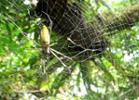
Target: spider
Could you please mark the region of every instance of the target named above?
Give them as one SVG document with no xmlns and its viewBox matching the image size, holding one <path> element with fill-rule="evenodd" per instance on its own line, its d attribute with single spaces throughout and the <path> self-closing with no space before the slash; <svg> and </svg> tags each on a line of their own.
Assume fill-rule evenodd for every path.
<svg viewBox="0 0 139 100">
<path fill-rule="evenodd" d="M 55 57 L 56 57 L 58 61 L 59 59 L 59 61 L 68 71 L 69 73 L 70 71 L 69 67 L 65 64 L 59 56 L 62 56 L 62 58 L 65 58 L 69 60 L 71 60 L 73 59 L 69 57 L 58 51 L 53 49 L 52 47 L 51 49 L 50 42 L 50 38 L 52 37 L 50 37 L 52 30 L 53 23 L 49 15 L 46 13 L 42 11 L 48 18 L 49 22 L 50 20 L 50 25 L 47 27 L 44 23 L 42 26 L 40 34 L 40 38 L 42 47 L 42 60 L 41 61 L 42 65 L 42 69 L 43 73 L 46 73 L 46 60 L 50 53 L 51 54 Z"/>
</svg>

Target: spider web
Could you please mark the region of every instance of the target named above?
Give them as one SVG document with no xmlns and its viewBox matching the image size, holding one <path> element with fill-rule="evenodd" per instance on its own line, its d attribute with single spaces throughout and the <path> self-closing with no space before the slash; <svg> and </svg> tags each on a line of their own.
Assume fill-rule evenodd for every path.
<svg viewBox="0 0 139 100">
<path fill-rule="evenodd" d="M 49 26 L 49 21 L 47 17 L 43 12 L 47 13 L 50 17 L 53 23 L 53 25 L 52 30 L 62 36 L 57 42 L 56 48 L 54 47 L 57 51 L 59 51 L 72 58 L 76 58 L 80 60 L 90 59 L 102 54 L 105 51 L 109 44 L 106 38 L 108 35 L 119 31 L 127 28 L 133 26 L 136 21 L 132 18 L 130 13 L 123 16 L 124 17 L 123 19 L 120 15 L 114 16 L 108 23 L 108 18 L 103 16 L 102 14 L 98 14 L 93 16 L 93 14 L 92 13 L 92 18 L 89 18 L 92 20 L 87 20 L 86 12 L 93 10 L 93 8 L 89 8 L 89 3 L 83 3 L 80 1 L 73 1 L 72 3 L 65 0 L 61 1 L 57 0 L 52 1 L 50 0 L 40 0 L 36 9 L 37 16 L 43 18 L 47 21 L 45 25 Z M 63 37 L 65 44 L 61 42 L 61 38 Z M 121 24 L 117 22 L 120 20 L 122 19 Z M 110 11 L 108 15 L 113 14 Z M 109 34 L 103 34 L 107 32 Z M 63 48 L 60 47 L 62 46 Z"/>
<path fill-rule="evenodd" d="M 66 78 L 70 78 L 67 76 L 77 75 L 80 73 L 72 73 L 74 69 L 72 66 L 78 66 L 78 65 L 76 61 L 76 58 L 78 62 L 85 61 L 89 59 L 93 59 L 98 57 L 103 54 L 107 53 L 106 57 L 112 61 L 116 66 L 117 60 L 112 57 L 112 53 L 117 52 L 109 47 L 108 39 L 111 38 L 111 40 L 116 39 L 114 38 L 119 36 L 117 35 L 113 36 L 113 34 L 115 34 L 121 30 L 131 27 L 135 24 L 136 20 L 132 19 L 132 14 L 128 13 L 124 18 L 120 15 L 115 16 L 108 22 L 109 17 L 102 16 L 104 15 L 102 14 L 94 14 L 92 6 L 91 8 L 88 2 L 84 3 L 80 1 L 78 1 L 68 2 L 66 6 L 61 4 L 67 2 L 63 0 L 55 0 L 55 2 L 51 0 L 42 0 L 42 2 L 37 10 L 35 7 L 36 12 L 35 13 L 35 18 L 42 18 L 38 20 L 40 21 L 35 22 L 36 26 L 32 21 L 26 23 L 33 23 L 33 27 L 37 27 L 38 29 L 38 23 L 42 21 L 42 23 L 45 23 L 49 28 L 50 24 L 50 20 L 48 18 L 47 14 L 49 15 L 53 23 L 51 35 L 51 50 L 55 53 L 50 55 L 49 54 L 47 69 L 45 69 L 50 71 L 45 73 L 49 74 L 48 75 L 53 73 L 54 71 L 58 72 L 59 68 L 55 66 L 61 66 L 61 63 L 66 64 L 65 66 L 71 69 L 68 72 L 66 68 L 64 68 L 55 75 L 59 75 L 60 79 L 59 80 L 64 82 L 65 77 Z M 38 43 L 39 39 L 31 38 L 29 34 L 28 34 L 22 30 L 22 26 L 18 25 L 19 24 L 18 19 L 14 19 L 14 17 L 9 16 L 8 13 L 12 13 L 12 11 L 7 13 L 1 12 L 2 17 L 3 16 L 7 16 L 7 20 L 5 17 L 6 22 L 11 22 L 20 30 L 21 34 L 25 36 L 28 40 L 33 40 L 35 45 L 34 47 L 37 49 L 42 46 L 38 46 L 39 42 Z M 5 4 L 6 5 L 12 5 L 9 7 L 14 8 L 17 13 L 15 17 L 19 15 L 18 14 L 24 10 L 24 6 L 25 7 L 29 8 L 25 11 L 28 11 L 30 14 L 31 5 L 27 6 L 23 5 L 23 1 L 14 1 L 16 0 L 11 1 L 7 0 L 7 4 Z M 92 17 L 90 19 L 87 15 L 87 12 L 91 12 Z M 7 10 L 8 12 L 10 8 L 4 8 L 6 7 L 2 3 L 3 8 Z M 113 14 L 114 13 L 110 12 L 109 11 L 108 16 Z M 122 37 L 127 37 L 128 40 L 128 35 L 126 34 Z M 87 71 L 82 69 L 83 73 Z M 35 35 L 35 34 L 30 35 L 34 37 L 35 37 Z M 32 18 L 32 14 L 28 16 Z M 19 5 L 17 5 L 17 2 L 20 2 Z M 64 83 L 68 83 L 70 81 L 68 81 Z M 57 58 L 61 60 L 56 60 Z M 66 72 L 67 73 L 62 73 L 62 72 Z M 117 22 L 121 22 L 121 24 Z M 39 37 L 39 35 L 36 36 L 37 37 Z M 123 19 L 122 21 L 119 20 Z M 123 20 L 124 23 L 122 23 Z"/>
<path fill-rule="evenodd" d="M 112 36 L 121 30 L 128 29 L 134 25 L 137 20 L 132 18 L 132 13 L 128 12 L 123 15 L 118 15 L 118 14 L 111 17 L 111 16 L 108 15 L 113 15 L 113 12 L 109 12 L 107 15 L 103 16 L 103 14 L 92 14 L 92 18 L 87 18 L 86 13 L 87 12 L 91 11 L 92 9 L 88 7 L 89 5 L 88 3 L 76 2 L 70 3 L 65 5 L 61 5 L 67 1 L 59 1 L 57 0 L 51 4 L 51 0 L 44 0 L 46 1 L 39 5 L 40 8 L 36 10 L 38 14 L 38 12 L 39 12 L 38 16 L 47 20 L 48 20 L 46 15 L 45 17 L 45 14 L 41 13 L 42 11 L 47 13 L 50 17 L 53 22 L 53 25 L 52 30 L 60 35 L 61 38 L 57 41 L 57 45 L 51 47 L 69 57 L 75 59 L 79 59 L 76 61 L 83 62 L 89 59 L 90 59 L 94 60 L 95 64 L 101 66 L 101 62 L 97 59 L 94 59 L 104 54 L 104 52 L 110 52 L 105 56 L 114 64 L 112 65 L 117 66 L 118 61 L 119 60 L 112 56 L 112 55 L 114 51 L 110 48 L 108 48 L 109 44 L 109 38 L 116 38 Z M 67 66 L 70 70 L 70 72 L 65 69 L 63 71 L 69 74 L 67 74 L 59 74 L 63 76 L 63 78 L 68 78 L 68 75 L 71 76 L 74 70 L 73 66 L 75 66 L 76 65 L 70 63 L 69 59 L 62 59 L 62 60 Z M 83 76 L 84 73 L 85 75 L 82 80 L 86 80 L 86 75 L 87 71 L 84 65 L 79 65 L 82 66 L 80 70 Z M 106 73 L 108 73 L 111 77 L 112 75 L 108 71 L 104 69 Z M 62 44 L 62 39 L 64 39 L 64 41 Z M 45 25 L 49 26 L 49 23 Z M 126 37 L 126 33 L 125 36 L 123 37 Z M 122 67 L 121 70 L 123 70 Z M 64 82 L 67 83 L 69 82 Z"/>
<path fill-rule="evenodd" d="M 66 42 L 68 44 L 64 44 L 68 48 L 63 48 L 63 50 L 60 50 L 61 47 L 62 46 L 57 46 L 57 48 L 56 49 L 62 51 L 62 52 L 66 51 L 67 55 L 71 57 L 72 58 L 80 56 L 86 55 L 86 58 L 88 58 L 90 54 L 90 52 L 94 52 L 93 56 L 92 54 L 92 57 L 96 55 L 97 53 L 99 54 L 100 53 L 105 49 L 106 45 L 106 44 L 105 40 L 102 39 L 102 35 L 103 35 L 101 31 L 103 30 L 101 26 L 95 26 L 99 28 L 96 30 L 94 30 L 95 25 L 94 27 L 90 22 L 85 21 L 85 18 L 84 13 L 86 10 L 81 3 L 73 3 L 73 5 L 68 4 L 65 6 L 59 5 L 61 4 L 57 2 L 59 1 L 52 2 L 54 3 L 51 5 L 51 1 L 48 0 L 46 1 L 39 2 L 41 3 L 36 11 L 40 17 L 45 18 L 46 18 L 47 21 L 47 16 L 41 12 L 45 12 L 49 15 L 53 22 L 53 25 L 52 30 L 53 30 L 62 35 L 68 43 Z M 63 1 L 60 3 L 64 3 L 67 1 Z M 49 7 L 48 3 L 49 5 L 50 3 L 50 9 Z M 102 30 L 99 31 L 99 29 L 100 29 Z M 58 44 L 60 42 L 59 40 Z M 63 12 L 60 12 L 61 11 Z"/>
</svg>

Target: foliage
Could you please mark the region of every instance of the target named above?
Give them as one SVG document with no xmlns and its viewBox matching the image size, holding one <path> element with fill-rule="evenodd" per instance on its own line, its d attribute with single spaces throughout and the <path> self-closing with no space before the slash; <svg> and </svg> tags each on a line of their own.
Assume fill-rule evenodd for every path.
<svg viewBox="0 0 139 100">
<path fill-rule="evenodd" d="M 68 72 L 66 68 L 62 65 L 56 57 L 52 56 L 48 59 L 47 66 L 47 80 L 45 75 L 41 72 L 41 48 L 39 40 L 39 35 L 40 25 L 39 27 L 40 20 L 39 18 L 35 18 L 29 15 L 30 5 L 25 5 L 23 0 L 4 0 L 0 2 L 0 8 L 2 12 L 0 12 L 0 24 L 1 22 L 0 29 L 0 66 L 0 99 L 19 99 L 32 100 L 31 98 L 56 100 L 98 100 L 102 99 L 111 100 L 124 100 L 122 99 L 131 100 L 139 100 L 139 62 L 139 33 L 138 35 L 139 27 L 139 23 L 138 23 L 130 29 L 121 31 L 111 36 L 107 37 L 111 43 L 107 49 L 101 56 L 97 56 L 93 59 L 83 63 L 76 61 L 71 62 L 67 61 L 63 62 L 70 66 L 71 72 Z M 129 5 L 135 1 L 131 0 L 121 0 L 121 2 L 115 3 L 115 1 L 112 5 L 113 8 L 120 9 L 125 7 L 125 5 Z M 96 11 L 102 11 L 102 8 L 106 8 L 104 10 L 108 11 L 107 7 L 99 1 L 99 6 L 95 8 L 93 13 L 89 12 L 90 11 L 86 12 L 86 16 L 90 20 L 92 14 Z M 60 36 L 56 33 L 52 33 L 52 47 L 56 48 L 55 44 L 59 43 Z M 89 2 L 89 0 L 84 0 L 81 2 Z M 104 2 L 109 1 L 107 0 L 103 0 Z M 62 39 L 61 45 L 64 41 Z M 93 4 L 96 6 L 95 1 Z"/>
</svg>

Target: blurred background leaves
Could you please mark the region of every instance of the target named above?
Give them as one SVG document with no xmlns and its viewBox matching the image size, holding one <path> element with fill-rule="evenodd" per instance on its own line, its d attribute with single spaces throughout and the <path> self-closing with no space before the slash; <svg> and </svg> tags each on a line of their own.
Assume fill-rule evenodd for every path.
<svg viewBox="0 0 139 100">
<path fill-rule="evenodd" d="M 29 12 L 32 7 L 31 5 L 26 5 L 23 0 L 4 0 L 0 2 L 0 99 L 3 100 L 17 99 L 22 100 L 33 100 L 37 99 L 52 100 L 89 100 L 138 100 L 139 98 L 139 35 L 139 23 L 137 23 L 130 29 L 128 29 L 118 32 L 110 37 L 109 40 L 111 44 L 103 54 L 102 56 L 97 56 L 92 60 L 87 61 L 84 63 L 74 61 L 70 62 L 64 62 L 71 67 L 73 73 L 68 73 L 68 71 L 61 65 L 57 59 L 53 56 L 49 58 L 47 66 L 48 74 L 48 80 L 46 80 L 44 76 L 41 75 L 40 68 L 41 64 L 40 60 L 41 58 L 40 54 L 39 31 L 40 27 L 39 25 L 40 19 L 30 16 Z M 133 0 L 119 0 L 116 2 L 108 0 L 98 0 L 98 2 L 91 0 L 84 0 L 81 2 L 91 3 L 90 8 L 85 16 L 90 20 L 92 15 L 102 11 L 109 12 L 111 7 L 116 11 L 119 9 L 124 8 L 128 6 L 138 2 Z M 52 35 L 52 43 L 57 44 L 58 34 L 56 33 Z M 91 5 L 96 5 L 93 8 Z M 90 12 L 91 9 L 94 12 Z"/>
</svg>

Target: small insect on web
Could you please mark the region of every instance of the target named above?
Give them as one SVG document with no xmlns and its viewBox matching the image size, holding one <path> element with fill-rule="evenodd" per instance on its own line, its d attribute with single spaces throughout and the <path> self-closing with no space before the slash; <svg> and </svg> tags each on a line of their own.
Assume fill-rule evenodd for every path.
<svg viewBox="0 0 139 100">
<path fill-rule="evenodd" d="M 50 41 L 52 29 L 53 23 L 49 15 L 46 13 L 42 11 L 42 13 L 43 13 L 47 16 L 49 21 L 50 21 L 50 25 L 48 27 L 44 24 L 42 25 L 40 37 L 41 41 L 42 49 L 42 57 L 41 61 L 42 67 L 41 65 L 42 74 L 47 76 L 47 71 L 46 64 L 48 61 L 49 55 L 51 54 L 56 57 L 57 60 L 67 69 L 69 73 L 71 72 L 67 65 L 65 64 L 59 56 L 62 56 L 62 58 L 65 58 L 69 60 L 71 60 L 73 59 L 69 57 L 58 51 L 53 49 L 53 48 L 50 47 Z"/>
</svg>

